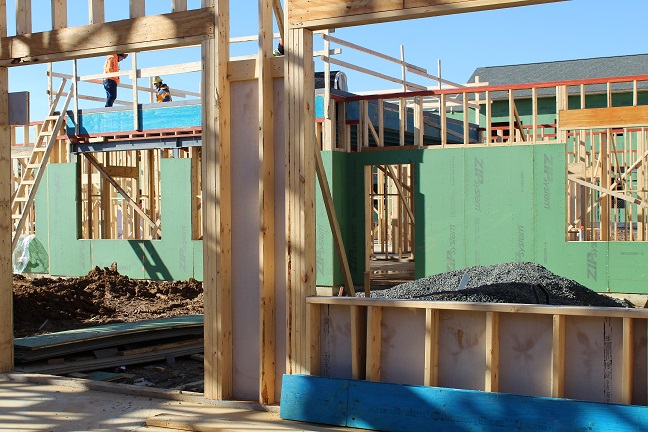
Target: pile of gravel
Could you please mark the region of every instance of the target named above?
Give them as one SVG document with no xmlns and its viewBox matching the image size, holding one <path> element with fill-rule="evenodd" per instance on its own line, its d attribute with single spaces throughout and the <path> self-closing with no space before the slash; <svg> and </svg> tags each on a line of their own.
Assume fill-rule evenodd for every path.
<svg viewBox="0 0 648 432">
<path fill-rule="evenodd" d="M 622 301 L 597 293 L 574 281 L 555 275 L 540 264 L 527 263 L 509 263 L 486 266 L 477 266 L 443 273 L 398 285 L 388 289 L 370 292 L 372 298 L 478 302 L 537 304 L 609 307 L 628 307 Z M 458 289 L 463 277 L 465 288 Z M 467 285 L 465 281 L 467 274 Z"/>
</svg>

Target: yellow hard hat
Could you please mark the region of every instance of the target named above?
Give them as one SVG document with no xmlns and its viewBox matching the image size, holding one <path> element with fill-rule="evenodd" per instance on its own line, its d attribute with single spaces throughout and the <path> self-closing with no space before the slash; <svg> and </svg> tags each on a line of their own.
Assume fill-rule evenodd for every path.
<svg viewBox="0 0 648 432">
<path fill-rule="evenodd" d="M 155 76 L 153 80 L 153 83 L 156 84 L 162 83 L 162 79 L 158 76 Z"/>
</svg>

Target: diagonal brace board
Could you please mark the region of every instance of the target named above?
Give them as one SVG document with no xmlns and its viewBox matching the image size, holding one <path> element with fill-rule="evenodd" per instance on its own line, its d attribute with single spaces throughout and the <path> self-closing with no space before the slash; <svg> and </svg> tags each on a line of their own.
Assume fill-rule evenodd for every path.
<svg viewBox="0 0 648 432">
<path fill-rule="evenodd" d="M 134 209 L 153 229 L 152 236 L 158 233 L 161 227 L 153 221 L 126 192 L 105 170 L 103 166 L 89 153 L 84 153 L 84 154 L 88 160 L 98 171 L 117 191 Z"/>
</svg>

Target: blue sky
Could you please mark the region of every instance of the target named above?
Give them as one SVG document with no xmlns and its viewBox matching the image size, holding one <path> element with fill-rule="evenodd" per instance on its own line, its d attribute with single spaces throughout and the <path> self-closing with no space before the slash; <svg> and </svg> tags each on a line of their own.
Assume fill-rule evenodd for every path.
<svg viewBox="0 0 648 432">
<path fill-rule="evenodd" d="M 405 60 L 427 69 L 430 74 L 437 75 L 437 61 L 441 60 L 443 78 L 460 83 L 466 82 L 476 67 L 647 53 L 647 37 L 642 30 L 647 26 L 648 0 L 572 0 L 564 2 L 363 26 L 336 30 L 334 36 L 395 57 L 400 57 L 400 45 L 404 45 Z M 45 64 L 10 69 L 10 91 L 30 91 L 32 120 L 41 120 L 47 108 Z M 237 0 L 231 2 L 231 36 L 253 35 L 257 32 L 257 0 Z M 199 48 L 186 48 L 165 52 L 142 53 L 138 57 L 138 67 L 160 66 L 201 60 Z M 343 47 L 339 59 L 397 77 L 401 76 L 399 67 Z M 399 85 L 346 70 L 350 91 L 362 91 L 392 89 Z M 49 0 L 33 0 L 34 31 L 47 30 L 50 22 Z M 69 26 L 88 24 L 87 0 L 68 0 Z M 170 86 L 191 91 L 199 91 L 199 74 L 169 75 L 165 80 Z M 108 0 L 106 4 L 106 21 L 128 18 L 128 0 Z M 102 73 L 103 57 L 79 60 L 79 75 Z M 170 0 L 147 0 L 147 14 L 170 12 Z M 232 46 L 232 55 L 253 54 L 256 49 L 256 42 Z M 80 86 L 80 92 L 100 97 L 105 95 L 101 85 Z M 54 65 L 54 71 L 71 74 L 71 61 Z M 130 100 L 130 92 L 120 88 L 119 99 Z M 7 1 L 8 16 L 13 17 L 14 1 Z M 200 7 L 200 0 L 188 0 L 189 9 Z M 81 102 L 80 108 L 101 106 L 95 102 Z M 321 37 L 315 35 L 315 49 L 322 49 Z M 9 36 L 15 33 L 14 23 L 8 23 Z M 130 58 L 122 63 L 122 69 L 130 69 Z M 412 77 L 413 81 L 429 86 L 432 82 L 424 82 Z M 316 62 L 316 70 L 322 70 L 321 63 Z M 141 80 L 138 85 L 146 85 L 146 80 Z"/>
</svg>

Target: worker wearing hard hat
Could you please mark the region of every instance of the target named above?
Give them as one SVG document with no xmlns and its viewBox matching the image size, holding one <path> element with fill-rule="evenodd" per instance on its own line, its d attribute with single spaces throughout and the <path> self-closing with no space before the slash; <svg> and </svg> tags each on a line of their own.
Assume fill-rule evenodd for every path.
<svg viewBox="0 0 648 432">
<path fill-rule="evenodd" d="M 164 84 L 159 76 L 155 76 L 153 80 L 154 85 L 156 90 L 156 102 L 169 102 L 172 100 L 170 92 L 168 85 Z"/>
</svg>

